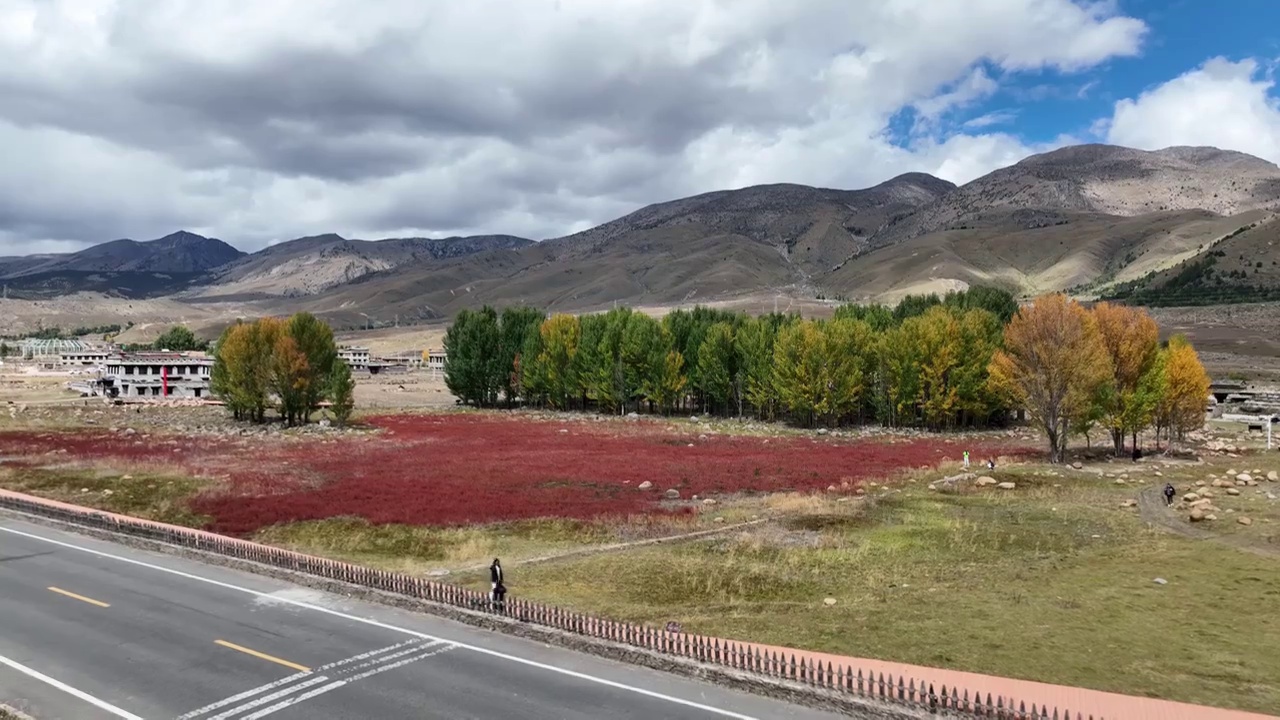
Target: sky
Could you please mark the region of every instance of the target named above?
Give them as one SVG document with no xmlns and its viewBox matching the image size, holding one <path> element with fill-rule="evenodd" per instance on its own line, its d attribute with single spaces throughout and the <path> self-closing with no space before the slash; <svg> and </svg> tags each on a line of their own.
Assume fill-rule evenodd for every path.
<svg viewBox="0 0 1280 720">
<path fill-rule="evenodd" d="M 0 0 L 0 255 L 71 251 L 116 238 L 152 239 L 180 229 L 223 239 L 248 252 L 291 238 L 329 232 L 364 238 L 505 233 L 540 239 L 576 232 L 651 203 L 719 189 L 783 182 L 853 189 L 916 170 L 961 183 L 1038 152 L 1080 142 L 1105 142 L 1152 150 L 1174 145 L 1214 145 L 1280 162 L 1280 96 L 1273 81 L 1280 52 L 1280 3 L 1273 0 L 817 0 L 261 0 Z"/>
</svg>

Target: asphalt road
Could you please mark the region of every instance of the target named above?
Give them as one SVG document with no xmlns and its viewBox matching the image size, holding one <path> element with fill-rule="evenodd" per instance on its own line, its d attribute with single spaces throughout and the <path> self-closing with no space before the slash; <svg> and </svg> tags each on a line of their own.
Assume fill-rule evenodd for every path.
<svg viewBox="0 0 1280 720">
<path fill-rule="evenodd" d="M 0 699 L 42 720 L 94 720 L 98 718 L 180 718 L 184 720 L 335 720 L 340 718 L 557 719 L 827 719 L 839 717 L 431 617 L 353 600 L 238 571 L 104 542 L 0 516 Z"/>
</svg>

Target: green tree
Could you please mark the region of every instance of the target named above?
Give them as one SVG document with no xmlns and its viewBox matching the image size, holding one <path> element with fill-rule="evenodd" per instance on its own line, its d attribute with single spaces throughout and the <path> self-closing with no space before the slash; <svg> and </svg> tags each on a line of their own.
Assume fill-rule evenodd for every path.
<svg viewBox="0 0 1280 720">
<path fill-rule="evenodd" d="M 305 381 L 299 386 L 301 408 L 296 419 L 304 424 L 325 397 L 328 378 L 334 365 L 338 360 L 338 352 L 332 329 L 329 325 L 309 313 L 297 313 L 287 320 L 284 330 L 293 340 L 299 353 L 305 358 Z"/>
<path fill-rule="evenodd" d="M 658 372 L 644 392 L 657 406 L 665 414 L 670 413 L 678 399 L 682 398 L 687 382 L 687 378 L 684 372 L 684 358 L 680 352 L 670 348 L 662 358 L 662 362 Z"/>
<path fill-rule="evenodd" d="M 500 332 L 500 350 L 498 365 L 502 368 L 501 391 L 506 402 L 510 406 L 519 398 L 522 375 L 520 368 L 524 348 L 529 337 L 538 333 L 539 328 L 545 319 L 545 313 L 538 309 L 527 307 L 509 307 L 502 310 L 499 320 Z"/>
<path fill-rule="evenodd" d="M 823 358 L 821 332 L 812 321 L 800 321 L 780 329 L 774 347 L 774 376 L 775 390 L 781 406 L 806 425 L 812 425 L 824 394 Z"/>
<path fill-rule="evenodd" d="M 331 403 L 330 408 L 338 427 L 345 427 L 354 409 L 354 393 L 355 385 L 350 368 L 346 363 L 341 361 L 333 363 L 327 382 L 327 394 Z"/>
<path fill-rule="evenodd" d="M 443 343 L 446 355 L 445 370 L 445 382 L 450 391 L 462 401 L 479 407 L 494 404 L 505 374 L 500 353 L 500 333 L 496 311 L 486 306 L 477 311 L 462 310 L 446 333 Z"/>
<path fill-rule="evenodd" d="M 671 349 L 669 337 L 664 337 L 662 323 L 644 313 L 633 313 L 628 319 L 622 339 L 621 358 L 626 398 L 633 399 L 643 396 L 656 403 L 649 391 L 660 383 L 666 356 Z"/>
<path fill-rule="evenodd" d="M 158 337 L 152 346 L 155 351 L 166 350 L 174 352 L 187 352 L 207 349 L 209 343 L 198 340 L 190 329 L 181 325 L 175 325 Z"/>
<path fill-rule="evenodd" d="M 758 417 L 765 418 L 772 417 L 776 404 L 776 397 L 773 378 L 773 351 L 777 333 L 776 326 L 765 317 L 747 319 L 738 331 L 735 337 L 738 356 L 737 361 L 740 371 L 743 398 L 753 409 Z"/>
<path fill-rule="evenodd" d="M 709 327 L 698 350 L 698 381 L 705 400 L 715 410 L 723 412 L 730 408 L 737 396 L 738 377 L 736 352 L 733 327 L 728 322 L 717 322 Z"/>
<path fill-rule="evenodd" d="M 908 326 L 900 325 L 880 334 L 877 346 L 877 371 L 881 396 L 879 400 L 882 422 L 891 427 L 914 424 L 917 416 L 916 406 L 921 392 L 921 368 L 920 347 Z"/>
</svg>

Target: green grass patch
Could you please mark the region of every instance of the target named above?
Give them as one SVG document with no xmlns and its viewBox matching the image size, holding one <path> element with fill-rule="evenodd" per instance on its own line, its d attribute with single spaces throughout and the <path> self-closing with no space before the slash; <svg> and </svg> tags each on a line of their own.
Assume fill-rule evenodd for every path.
<svg viewBox="0 0 1280 720">
<path fill-rule="evenodd" d="M 859 518 L 796 519 L 731 537 L 538 565 L 509 571 L 512 594 L 616 618 L 655 623 L 678 620 L 689 630 L 731 638 L 1265 712 L 1280 711 L 1280 613 L 1280 576 L 1275 560 L 1248 554 L 1218 543 L 1190 540 L 1149 529 L 1119 501 L 1134 496 L 1139 488 L 1081 474 L 1038 475 L 1027 469 L 997 476 L 1017 482 L 1017 490 L 929 492 L 919 483 L 875 499 Z M 838 600 L 834 608 L 823 605 L 826 596 Z"/>
<path fill-rule="evenodd" d="M 208 519 L 190 510 L 188 500 L 205 484 L 201 480 L 183 475 L 162 473 L 147 473 L 131 474 L 93 468 L 30 467 L 7 465 L 0 468 L 0 486 L 15 491 L 117 513 L 178 525 L 202 527 Z"/>
</svg>

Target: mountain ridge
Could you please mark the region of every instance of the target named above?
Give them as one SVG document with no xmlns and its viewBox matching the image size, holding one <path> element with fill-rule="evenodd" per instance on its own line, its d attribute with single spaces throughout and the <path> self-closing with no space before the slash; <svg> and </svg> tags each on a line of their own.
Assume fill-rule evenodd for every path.
<svg viewBox="0 0 1280 720">
<path fill-rule="evenodd" d="M 1280 166 L 1250 155 L 1207 147 L 1174 147 L 1152 151 L 1096 144 L 1071 146 L 1035 155 L 959 186 L 924 173 L 904 173 L 867 188 L 847 190 L 781 183 L 721 190 L 650 204 L 586 230 L 538 242 L 509 235 L 354 240 L 330 233 L 286 241 L 194 273 L 162 277 L 154 263 L 122 261 L 116 273 L 62 273 L 46 292 L 73 291 L 81 280 L 96 289 L 120 280 L 155 285 L 132 293 L 168 293 L 192 303 L 231 298 L 263 302 L 272 312 L 301 307 L 339 318 L 386 314 L 408 319 L 437 319 L 473 305 L 527 303 L 558 310 L 590 309 L 614 303 L 677 304 L 756 294 L 875 299 L 914 289 L 943 289 L 988 281 L 1025 294 L 1123 281 L 1185 262 L 1242 225 L 1280 209 Z M 0 276 L 34 277 L 30 269 L 57 262 L 55 255 L 36 258 L 0 258 Z M 1269 242 L 1249 244 L 1250 252 L 1279 253 Z M 108 243 L 108 255 L 134 247 Z"/>
</svg>

